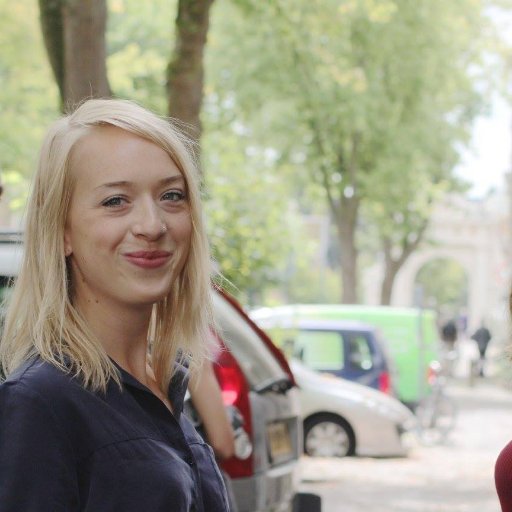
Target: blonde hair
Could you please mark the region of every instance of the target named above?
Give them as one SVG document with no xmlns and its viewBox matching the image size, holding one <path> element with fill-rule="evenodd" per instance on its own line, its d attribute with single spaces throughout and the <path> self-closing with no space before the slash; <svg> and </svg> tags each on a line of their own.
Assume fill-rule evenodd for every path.
<svg viewBox="0 0 512 512">
<path fill-rule="evenodd" d="M 210 255 L 202 214 L 198 172 L 193 160 L 190 141 L 168 121 L 132 102 L 121 100 L 94 100 L 85 101 L 72 113 L 60 119 L 51 126 L 43 143 L 28 205 L 23 263 L 9 302 L 0 349 L 0 360 L 6 376 L 29 358 L 37 356 L 66 371 L 71 371 L 88 387 L 94 390 L 105 390 L 110 378 L 120 383 L 117 370 L 77 309 L 73 307 L 71 295 L 71 275 L 65 258 L 64 231 L 73 185 L 70 170 L 70 158 L 75 144 L 95 127 L 108 125 L 115 126 L 149 140 L 167 152 L 184 176 L 187 186 L 191 220 L 193 226 L 189 253 L 185 265 L 166 298 L 154 305 L 148 334 L 151 338 L 151 361 L 157 382 L 162 391 L 166 392 L 174 370 L 176 358 L 187 359 L 190 365 L 199 366 L 206 352 L 211 320 Z"/>
</svg>

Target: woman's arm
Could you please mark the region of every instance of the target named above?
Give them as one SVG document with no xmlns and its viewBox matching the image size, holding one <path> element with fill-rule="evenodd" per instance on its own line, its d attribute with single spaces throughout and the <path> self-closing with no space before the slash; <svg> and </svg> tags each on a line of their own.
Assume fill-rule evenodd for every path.
<svg viewBox="0 0 512 512">
<path fill-rule="evenodd" d="M 22 383 L 8 383 L 0 385 L 0 511 L 5 512 L 71 512 L 79 510 L 76 462 L 66 434 L 56 420 L 50 407 L 37 393 L 28 388 Z"/>
<path fill-rule="evenodd" d="M 200 417 L 204 426 L 209 443 L 212 447 L 217 458 L 221 460 L 231 457 L 234 453 L 234 433 L 225 408 L 223 401 L 220 387 L 214 373 L 211 361 L 207 360 L 203 365 L 201 371 L 197 374 L 193 375 L 190 382 L 189 389 L 194 406 Z"/>
</svg>

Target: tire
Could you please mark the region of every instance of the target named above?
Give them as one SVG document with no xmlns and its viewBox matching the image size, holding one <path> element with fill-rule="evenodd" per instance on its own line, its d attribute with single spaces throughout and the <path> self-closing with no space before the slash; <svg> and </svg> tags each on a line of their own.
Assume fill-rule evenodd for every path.
<svg viewBox="0 0 512 512">
<path fill-rule="evenodd" d="M 337 457 L 339 458 L 355 454 L 355 437 L 352 429 L 348 423 L 342 418 L 328 414 L 320 414 L 304 420 L 304 453 L 312 457 Z"/>
</svg>

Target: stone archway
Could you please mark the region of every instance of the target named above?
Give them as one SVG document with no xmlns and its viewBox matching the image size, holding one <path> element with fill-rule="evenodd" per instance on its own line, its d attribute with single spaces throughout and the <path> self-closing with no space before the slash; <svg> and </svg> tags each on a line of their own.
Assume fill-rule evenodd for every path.
<svg viewBox="0 0 512 512">
<path fill-rule="evenodd" d="M 436 260 L 442 259 L 455 261 L 465 272 L 468 282 L 468 316 L 476 323 L 480 322 L 480 317 L 476 320 L 477 313 L 482 310 L 483 306 L 482 302 L 484 299 L 479 292 L 486 278 L 485 272 L 482 266 L 477 263 L 480 256 L 476 251 L 469 250 L 462 248 L 457 249 L 441 248 L 431 248 L 420 252 L 412 256 L 397 277 L 393 291 L 392 304 L 398 306 L 412 306 L 416 298 L 416 278 L 420 270 L 427 264 Z"/>
<path fill-rule="evenodd" d="M 424 265 L 437 259 L 447 259 L 454 260 L 465 270 L 468 280 L 468 310 L 469 328 L 475 328 L 481 320 L 491 315 L 505 316 L 506 304 L 510 283 L 510 270 L 512 266 L 508 203 L 506 197 L 495 196 L 479 201 L 473 201 L 461 196 L 453 195 L 448 197 L 436 207 L 422 248 L 411 255 L 396 277 L 390 303 L 395 306 L 414 306 L 415 293 L 414 288 L 417 274 Z M 365 275 L 365 302 L 375 304 L 382 275 L 382 265 L 376 265 Z"/>
</svg>

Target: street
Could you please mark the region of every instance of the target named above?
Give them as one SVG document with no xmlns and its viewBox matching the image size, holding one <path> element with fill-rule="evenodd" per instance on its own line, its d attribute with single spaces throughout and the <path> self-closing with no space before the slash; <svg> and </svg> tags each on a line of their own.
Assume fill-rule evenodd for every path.
<svg viewBox="0 0 512 512">
<path fill-rule="evenodd" d="M 335 459 L 316 459 L 304 458 L 301 465 L 302 490 L 322 495 L 323 512 L 496 512 L 501 509 L 495 492 L 493 475 L 495 459 L 502 448 L 512 437 L 512 392 L 481 378 L 471 388 L 467 379 L 458 379 L 448 385 L 448 393 L 456 401 L 458 408 L 457 424 L 446 443 L 442 446 L 428 447 L 415 443 L 408 458 L 388 459 L 355 458 Z"/>
</svg>

